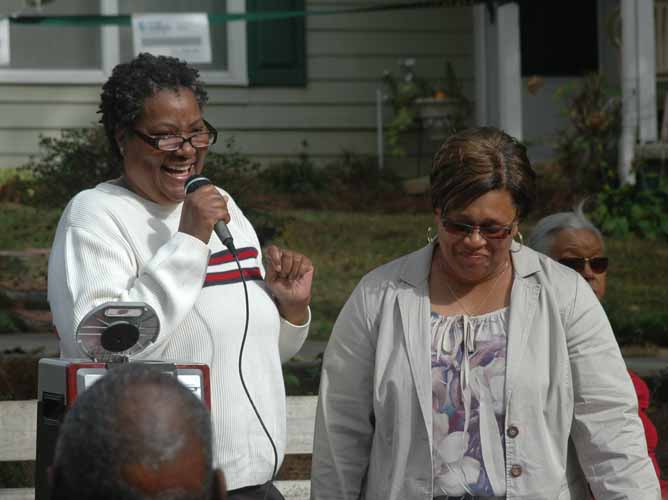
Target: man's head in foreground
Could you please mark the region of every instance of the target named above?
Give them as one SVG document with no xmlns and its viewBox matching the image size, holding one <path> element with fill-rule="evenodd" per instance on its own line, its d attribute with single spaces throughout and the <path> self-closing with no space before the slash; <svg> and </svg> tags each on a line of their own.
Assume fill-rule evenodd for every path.
<svg viewBox="0 0 668 500">
<path fill-rule="evenodd" d="M 173 376 L 144 365 L 130 363 L 109 369 L 107 374 L 77 398 L 64 420 L 59 433 L 53 468 L 52 500 L 76 499 L 83 500 L 203 500 L 224 498 L 224 480 L 212 466 L 212 432 L 209 412 L 199 399 Z"/>
</svg>

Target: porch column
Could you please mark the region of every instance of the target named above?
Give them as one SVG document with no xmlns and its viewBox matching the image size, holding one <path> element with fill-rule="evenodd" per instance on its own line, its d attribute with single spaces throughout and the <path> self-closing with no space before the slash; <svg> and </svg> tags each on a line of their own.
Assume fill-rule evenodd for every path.
<svg viewBox="0 0 668 500">
<path fill-rule="evenodd" d="M 475 124 L 479 126 L 492 124 L 491 117 L 491 113 L 488 107 L 488 81 L 490 81 L 491 72 L 487 46 L 488 42 L 488 37 L 487 35 L 489 22 L 487 9 L 486 5 L 478 4 L 473 7 L 474 43 L 474 74 L 475 96 L 474 100 L 475 110 Z"/>
<path fill-rule="evenodd" d="M 656 42 L 654 2 L 650 0 L 636 0 L 637 4 L 638 48 L 638 73 L 639 129 L 640 143 L 652 142 L 656 141 L 658 133 L 657 118 L 656 73 Z"/>
<path fill-rule="evenodd" d="M 496 11 L 496 29 L 498 80 L 497 84 L 498 92 L 498 103 L 500 128 L 521 141 L 523 136 L 522 113 L 521 47 L 520 40 L 519 7 L 515 2 L 499 6 Z"/>
<path fill-rule="evenodd" d="M 622 35 L 621 66 L 622 106 L 622 132 L 620 137 L 618 174 L 622 184 L 635 183 L 635 175 L 632 169 L 636 143 L 638 139 L 643 143 L 657 140 L 655 47 L 654 8 L 652 0 L 621 0 Z"/>
</svg>

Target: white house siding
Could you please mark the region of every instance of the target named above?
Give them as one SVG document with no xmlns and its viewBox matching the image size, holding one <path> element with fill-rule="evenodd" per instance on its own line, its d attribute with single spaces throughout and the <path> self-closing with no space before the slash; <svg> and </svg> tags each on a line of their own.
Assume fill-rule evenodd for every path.
<svg viewBox="0 0 668 500">
<path fill-rule="evenodd" d="M 319 163 L 334 159 L 344 150 L 370 154 L 376 154 L 376 124 L 375 95 L 383 70 L 397 71 L 399 59 L 415 57 L 418 74 L 433 79 L 442 78 L 446 59 L 452 63 L 468 94 L 473 94 L 473 32 L 471 7 L 460 7 L 307 17 L 307 86 L 303 88 L 251 88 L 208 86 L 210 100 L 206 110 L 207 119 L 218 128 L 223 136 L 234 135 L 240 151 L 264 163 L 285 158 L 295 158 L 301 151 L 306 140 L 308 155 Z M 56 135 L 63 128 L 88 126 L 98 120 L 97 109 L 100 87 L 95 85 L 13 85 L 0 85 L 0 166 L 16 166 L 25 162 L 31 154 L 37 153 L 38 134 Z M 368 5 L 367 0 L 347 1 L 310 0 L 306 7 L 313 10 Z"/>
</svg>

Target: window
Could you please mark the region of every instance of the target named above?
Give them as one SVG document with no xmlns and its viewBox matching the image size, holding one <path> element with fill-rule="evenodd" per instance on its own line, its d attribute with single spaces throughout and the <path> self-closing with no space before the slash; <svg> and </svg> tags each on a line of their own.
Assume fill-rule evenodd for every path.
<svg viewBox="0 0 668 500">
<path fill-rule="evenodd" d="M 7 67 L 0 67 L 0 82 L 47 83 L 100 83 L 106 80 L 114 66 L 133 57 L 132 34 L 129 26 L 70 26 L 24 25 L 10 24 L 11 64 Z M 186 3 L 180 0 L 59 0 L 42 6 L 42 15 L 88 14 L 93 15 L 101 14 L 134 13 L 179 12 L 206 12 L 212 14 L 243 13 L 245 9 L 245 0 L 190 0 Z M 211 23 L 210 28 L 213 59 L 212 64 L 196 64 L 202 73 L 203 80 L 210 84 L 227 84 L 244 85 L 248 84 L 246 56 L 246 24 L 243 20 L 227 23 Z M 23 7 L 23 0 L 9 0 L 7 12 L 19 12 Z"/>
<path fill-rule="evenodd" d="M 248 71 L 251 84 L 255 86 L 306 86 L 306 78 L 305 17 L 296 17 L 290 19 L 249 23 L 247 31 L 248 39 Z M 305 9 L 305 0 L 247 0 L 247 8 L 249 12 L 275 11 L 301 11 Z"/>
</svg>

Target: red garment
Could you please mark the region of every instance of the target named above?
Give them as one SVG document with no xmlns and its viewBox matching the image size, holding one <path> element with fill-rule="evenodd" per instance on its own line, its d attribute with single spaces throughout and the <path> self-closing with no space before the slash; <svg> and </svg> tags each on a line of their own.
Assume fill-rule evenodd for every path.
<svg viewBox="0 0 668 500">
<path fill-rule="evenodd" d="M 645 411 L 649 407 L 650 401 L 650 391 L 645 381 L 632 371 L 628 370 L 631 379 L 638 399 L 638 410 L 639 416 L 643 425 L 647 444 L 648 454 L 654 466 L 660 484 L 662 499 L 668 498 L 668 482 L 660 478 L 660 471 L 655 450 L 658 444 L 658 434 L 656 428 L 649 418 Z M 592 500 L 596 500 L 592 494 Z"/>
<path fill-rule="evenodd" d="M 632 381 L 638 398 L 639 416 L 642 422 L 644 428 L 649 457 L 650 457 L 654 466 L 661 488 L 662 498 L 666 498 L 668 491 L 668 483 L 660 478 L 661 475 L 655 451 L 658 444 L 658 434 L 656 428 L 645 411 L 649 407 L 650 401 L 650 391 L 645 381 L 632 371 L 628 370 L 630 376 Z"/>
</svg>

